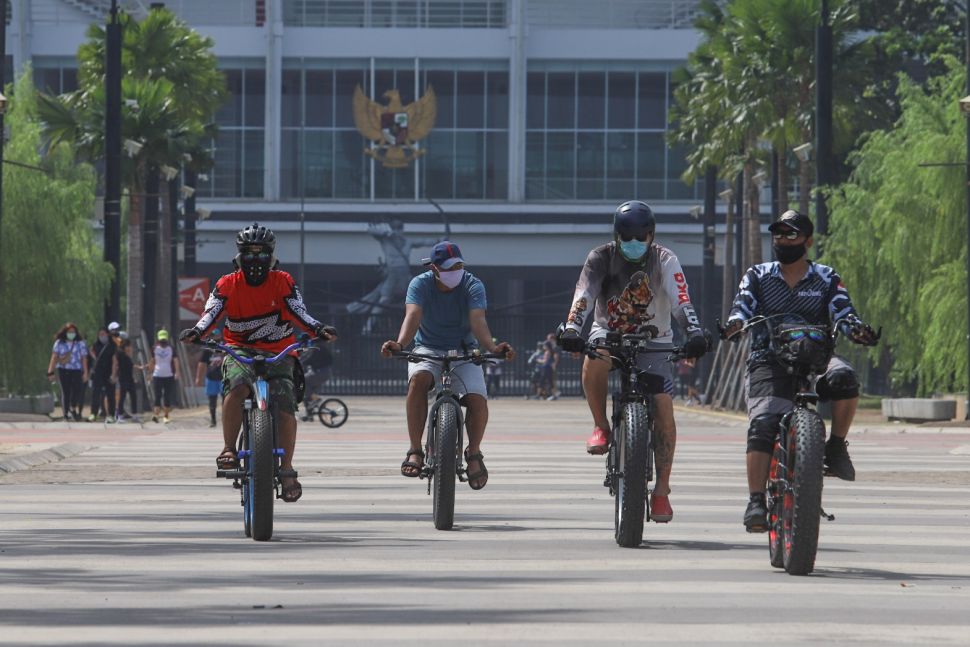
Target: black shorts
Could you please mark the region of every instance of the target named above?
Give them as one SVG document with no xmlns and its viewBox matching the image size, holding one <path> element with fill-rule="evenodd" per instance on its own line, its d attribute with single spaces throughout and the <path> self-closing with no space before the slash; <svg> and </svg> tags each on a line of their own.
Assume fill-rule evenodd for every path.
<svg viewBox="0 0 970 647">
<path fill-rule="evenodd" d="M 173 375 L 172 377 L 157 377 L 153 378 L 154 388 L 154 406 L 158 407 L 163 406 L 167 408 L 174 406 L 175 400 L 175 379 Z"/>
</svg>

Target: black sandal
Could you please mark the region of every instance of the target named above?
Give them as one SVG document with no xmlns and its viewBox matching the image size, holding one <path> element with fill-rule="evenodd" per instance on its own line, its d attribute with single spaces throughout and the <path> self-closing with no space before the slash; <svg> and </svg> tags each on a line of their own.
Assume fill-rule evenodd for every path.
<svg viewBox="0 0 970 647">
<path fill-rule="evenodd" d="M 217 466 L 219 469 L 228 470 L 238 469 L 240 466 L 236 450 L 230 447 L 225 447 L 216 460 Z"/>
<path fill-rule="evenodd" d="M 408 451 L 404 460 L 401 465 L 401 472 L 404 477 L 413 478 L 419 477 L 423 469 L 423 460 L 426 454 L 419 448 L 411 448 Z M 422 465 L 408 459 L 413 455 L 418 456 L 422 459 Z M 412 474 L 410 470 L 415 470 Z"/>
<path fill-rule="evenodd" d="M 301 498 L 302 494 L 302 486 L 297 479 L 298 474 L 296 470 L 291 469 L 287 470 L 281 469 L 278 474 L 281 486 L 281 491 L 279 498 L 288 503 L 295 502 Z M 282 479 L 292 479 L 287 486 Z"/>
<path fill-rule="evenodd" d="M 466 448 L 464 453 L 466 464 L 470 461 L 478 461 L 481 469 L 474 473 L 466 472 L 466 477 L 470 487 L 474 490 L 480 490 L 486 486 L 488 479 L 488 471 L 483 460 L 483 455 L 480 451 L 474 454 L 469 454 Z M 477 488 L 475 483 L 478 483 Z"/>
</svg>

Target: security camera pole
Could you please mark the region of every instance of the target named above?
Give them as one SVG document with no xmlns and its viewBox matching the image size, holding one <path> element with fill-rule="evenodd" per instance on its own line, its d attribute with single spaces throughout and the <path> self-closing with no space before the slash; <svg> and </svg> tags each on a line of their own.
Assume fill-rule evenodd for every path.
<svg viewBox="0 0 970 647">
<path fill-rule="evenodd" d="M 113 0 L 108 24 L 106 28 L 105 80 L 106 88 L 105 127 L 105 184 L 104 207 L 104 242 L 103 259 L 113 267 L 109 299 L 106 305 L 104 321 L 120 321 L 120 284 L 121 210 L 120 206 L 121 190 L 121 42 L 121 27 L 118 17 L 117 0 Z"/>
<path fill-rule="evenodd" d="M 829 24 L 828 0 L 821 0 L 821 9 L 820 22 L 816 30 L 815 53 L 816 73 L 816 231 L 824 238 L 828 233 L 828 210 L 823 192 L 832 182 L 832 124 L 833 120 L 832 105 L 833 82 L 832 59 L 832 30 Z M 818 245 L 817 254 L 821 254 L 821 245 Z"/>
</svg>

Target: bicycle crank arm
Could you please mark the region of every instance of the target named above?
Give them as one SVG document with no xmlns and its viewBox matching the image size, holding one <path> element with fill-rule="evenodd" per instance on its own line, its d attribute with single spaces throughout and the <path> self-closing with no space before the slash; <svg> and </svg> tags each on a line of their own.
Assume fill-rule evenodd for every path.
<svg viewBox="0 0 970 647">
<path fill-rule="evenodd" d="M 821 518 L 825 519 L 828 521 L 834 521 L 836 516 L 826 513 L 823 508 L 820 508 L 820 514 Z"/>
</svg>

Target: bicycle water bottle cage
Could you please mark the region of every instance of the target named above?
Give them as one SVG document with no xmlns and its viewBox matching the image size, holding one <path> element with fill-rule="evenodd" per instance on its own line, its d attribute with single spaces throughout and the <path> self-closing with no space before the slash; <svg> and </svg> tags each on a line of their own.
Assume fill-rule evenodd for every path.
<svg viewBox="0 0 970 647">
<path fill-rule="evenodd" d="M 795 372 L 802 373 L 821 373 L 825 371 L 834 351 L 833 342 L 828 330 L 824 327 L 801 324 L 781 324 L 775 328 L 772 338 L 772 344 L 775 356 L 785 365 Z"/>
</svg>

